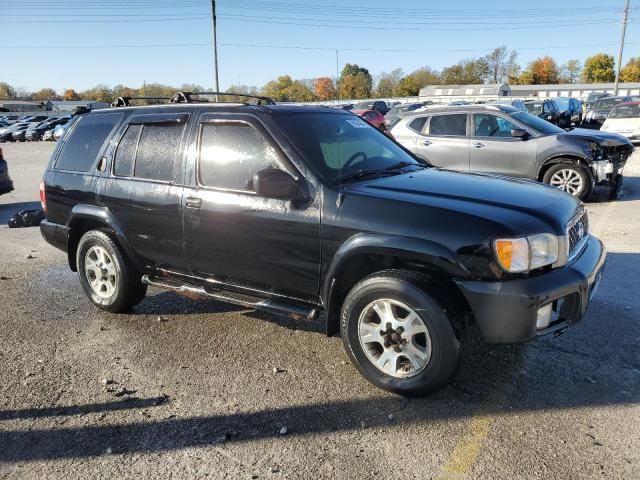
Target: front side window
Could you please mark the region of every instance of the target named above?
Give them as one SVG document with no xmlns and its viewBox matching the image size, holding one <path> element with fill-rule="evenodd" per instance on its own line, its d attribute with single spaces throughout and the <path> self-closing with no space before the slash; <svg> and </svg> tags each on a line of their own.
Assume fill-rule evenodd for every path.
<svg viewBox="0 0 640 480">
<path fill-rule="evenodd" d="M 491 114 L 474 114 L 474 119 L 475 137 L 497 137 L 504 138 L 511 137 L 511 130 L 519 128 L 513 123 L 499 116 Z"/>
<path fill-rule="evenodd" d="M 467 114 L 452 114 L 450 115 L 441 115 L 433 116 L 430 123 L 429 135 L 436 136 L 465 136 L 466 132 Z"/>
<path fill-rule="evenodd" d="M 122 117 L 122 113 L 111 113 L 107 114 L 91 114 L 82 116 L 76 121 L 70 136 L 66 140 L 56 162 L 55 169 L 83 172 L 87 172 L 94 163 L 101 148 L 110 133 Z"/>
<path fill-rule="evenodd" d="M 262 134 L 255 128 L 247 123 L 237 122 L 204 123 L 201 130 L 200 146 L 199 175 L 200 183 L 205 186 L 234 190 L 253 191 L 253 177 L 255 173 L 268 168 L 278 168 L 278 156 L 275 150 Z"/>
<path fill-rule="evenodd" d="M 130 125 L 120 141 L 116 151 L 113 171 L 115 175 L 133 177 L 143 179 L 171 182 L 175 180 L 179 161 L 180 143 L 184 128 L 184 124 L 172 123 L 163 123 L 159 124 L 134 124 Z"/>
</svg>

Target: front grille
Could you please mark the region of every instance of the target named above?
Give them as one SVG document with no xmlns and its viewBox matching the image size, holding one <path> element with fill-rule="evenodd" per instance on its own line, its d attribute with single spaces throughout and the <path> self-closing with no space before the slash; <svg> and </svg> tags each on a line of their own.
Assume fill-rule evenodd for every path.
<svg viewBox="0 0 640 480">
<path fill-rule="evenodd" d="M 586 241 L 589 229 L 587 212 L 584 212 L 573 221 L 569 226 L 567 230 L 568 252 L 569 259 L 570 258 L 579 252 L 580 248 L 584 243 Z"/>
</svg>

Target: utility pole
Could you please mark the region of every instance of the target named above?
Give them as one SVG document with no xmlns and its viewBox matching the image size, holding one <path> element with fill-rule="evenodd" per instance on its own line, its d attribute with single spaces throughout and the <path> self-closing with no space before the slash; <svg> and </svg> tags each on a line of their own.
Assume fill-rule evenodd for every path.
<svg viewBox="0 0 640 480">
<path fill-rule="evenodd" d="M 339 81 L 339 51 L 340 50 L 336 49 L 336 82 L 337 102 L 339 103 L 340 98 Z"/>
<path fill-rule="evenodd" d="M 617 68 L 615 78 L 614 95 L 618 96 L 618 91 L 620 76 L 622 58 L 626 31 L 626 27 L 628 19 L 629 5 L 629 0 L 625 0 L 625 7 L 623 17 L 621 33 L 621 38 L 618 55 Z"/>
<path fill-rule="evenodd" d="M 216 19 L 216 4 L 215 0 L 212 0 L 211 4 L 212 6 L 212 15 L 213 37 L 214 61 L 214 89 L 217 93 L 219 90 L 218 66 L 217 45 Z M 217 103 L 218 100 L 218 95 L 216 93 L 215 99 Z"/>
</svg>

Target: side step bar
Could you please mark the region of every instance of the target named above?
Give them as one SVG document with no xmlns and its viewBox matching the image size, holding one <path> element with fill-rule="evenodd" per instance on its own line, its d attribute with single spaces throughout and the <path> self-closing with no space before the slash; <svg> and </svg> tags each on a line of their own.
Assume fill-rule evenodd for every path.
<svg viewBox="0 0 640 480">
<path fill-rule="evenodd" d="M 146 274 L 142 278 L 142 282 L 148 285 L 175 291 L 180 294 L 188 296 L 196 295 L 215 299 L 224 302 L 286 316 L 295 320 L 307 320 L 312 321 L 318 319 L 319 313 L 318 308 L 306 308 L 302 306 L 271 299 L 265 299 L 238 294 L 230 291 L 226 291 L 218 290 L 214 291 L 206 289 L 204 286 L 181 282 L 174 279 L 159 277 Z"/>
</svg>

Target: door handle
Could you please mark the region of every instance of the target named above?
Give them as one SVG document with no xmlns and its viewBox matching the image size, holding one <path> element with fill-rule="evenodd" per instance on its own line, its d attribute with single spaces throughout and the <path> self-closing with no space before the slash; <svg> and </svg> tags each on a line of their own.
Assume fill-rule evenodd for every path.
<svg viewBox="0 0 640 480">
<path fill-rule="evenodd" d="M 423 144 L 421 145 L 428 146 L 432 144 L 432 142 L 428 140 L 424 140 L 419 143 Z"/>
<path fill-rule="evenodd" d="M 476 142 L 472 143 L 472 145 L 473 147 L 478 149 L 486 147 L 486 144 L 479 142 Z"/>
<path fill-rule="evenodd" d="M 202 204 L 202 199 L 197 197 L 187 197 L 185 202 L 185 206 L 188 208 L 198 209 L 201 208 Z"/>
</svg>

